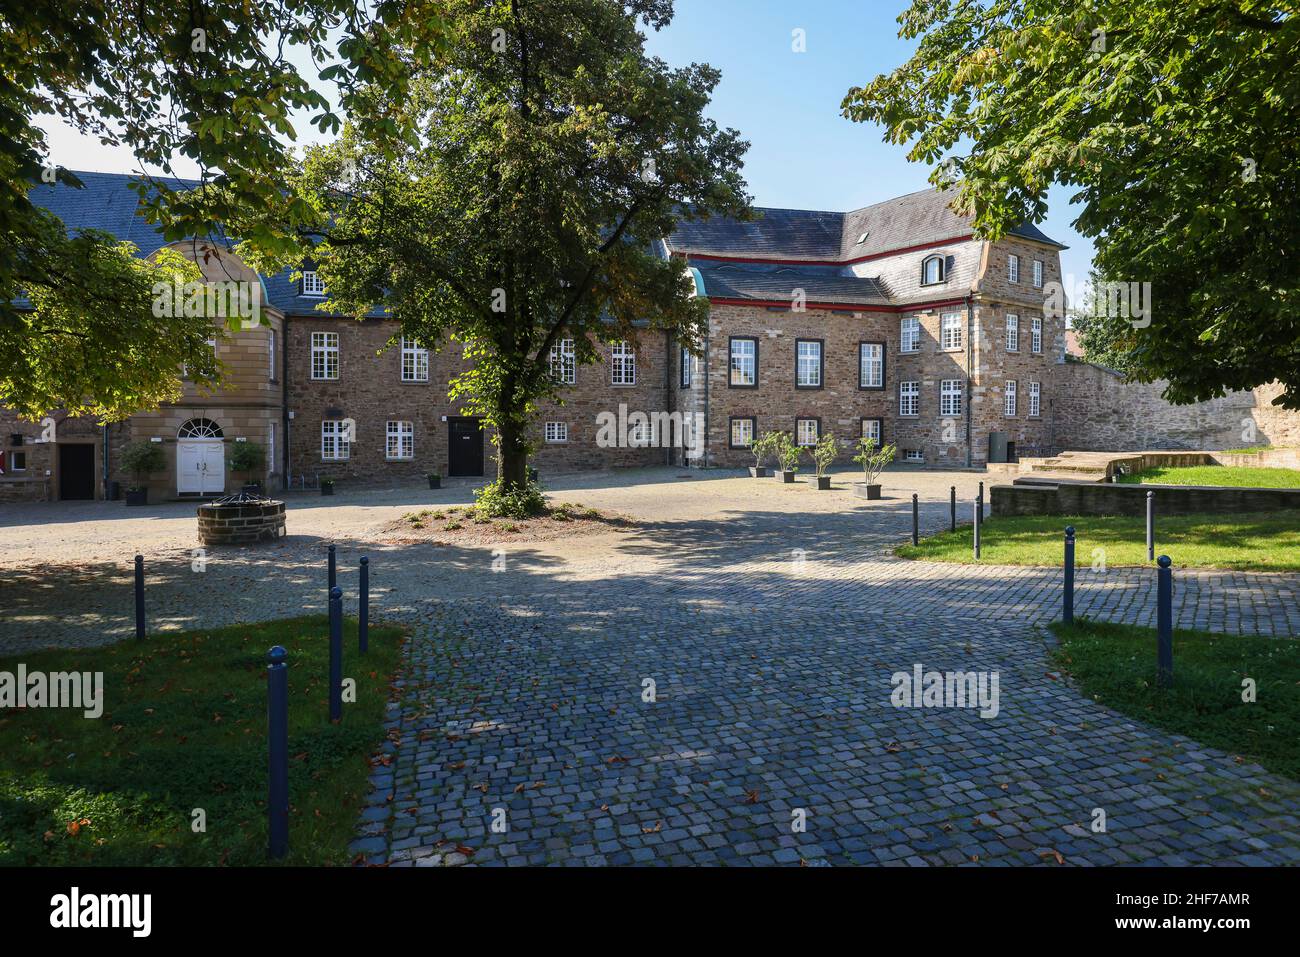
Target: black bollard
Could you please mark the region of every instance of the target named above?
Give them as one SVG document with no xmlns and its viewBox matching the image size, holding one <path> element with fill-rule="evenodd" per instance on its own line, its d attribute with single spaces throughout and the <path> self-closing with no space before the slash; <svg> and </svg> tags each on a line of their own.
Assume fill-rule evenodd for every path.
<svg viewBox="0 0 1300 957">
<path fill-rule="evenodd" d="M 1153 560 L 1155 556 L 1154 551 L 1154 520 L 1155 500 L 1153 491 L 1148 491 L 1146 498 L 1146 542 L 1148 561 Z"/>
<path fill-rule="evenodd" d="M 1157 652 L 1158 664 L 1157 685 L 1165 689 L 1173 686 L 1172 628 L 1172 580 L 1171 559 L 1163 554 L 1158 560 L 1157 581 Z"/>
<path fill-rule="evenodd" d="M 912 545 L 916 547 L 919 543 L 919 521 L 918 498 L 917 493 L 912 493 Z"/>
<path fill-rule="evenodd" d="M 973 549 L 974 559 L 979 560 L 981 556 L 981 543 L 980 538 L 982 514 L 982 501 L 978 498 L 974 501 L 973 516 Z"/>
<path fill-rule="evenodd" d="M 957 526 L 957 497 L 955 485 L 950 487 L 950 508 L 951 530 L 955 533 Z"/>
<path fill-rule="evenodd" d="M 329 717 L 332 723 L 340 721 L 342 713 L 342 591 L 337 586 L 331 589 L 329 605 L 329 636 L 330 648 L 329 671 Z"/>
<path fill-rule="evenodd" d="M 333 543 L 328 546 L 328 590 L 331 591 L 337 586 L 336 563 L 336 547 Z"/>
<path fill-rule="evenodd" d="M 368 557 L 361 557 L 360 562 L 359 608 L 358 630 L 359 644 L 359 652 L 363 655 L 367 653 L 368 647 L 369 561 Z"/>
<path fill-rule="evenodd" d="M 141 639 L 146 637 L 144 595 L 144 561 L 142 555 L 137 554 L 134 559 L 134 589 L 136 638 Z"/>
<path fill-rule="evenodd" d="M 287 722 L 288 702 L 286 652 L 282 646 L 274 646 L 268 653 L 268 821 L 268 856 L 273 859 L 283 858 L 287 852 L 289 803 L 288 784 L 288 743 Z"/>
<path fill-rule="evenodd" d="M 1075 563 L 1075 529 L 1072 525 L 1065 528 L 1064 549 L 1064 575 L 1062 620 L 1065 625 L 1072 625 L 1074 617 L 1074 585 Z"/>
</svg>

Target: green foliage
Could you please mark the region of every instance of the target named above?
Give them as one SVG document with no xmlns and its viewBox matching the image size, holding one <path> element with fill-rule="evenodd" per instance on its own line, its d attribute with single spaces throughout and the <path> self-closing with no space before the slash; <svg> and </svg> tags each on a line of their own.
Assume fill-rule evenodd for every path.
<svg viewBox="0 0 1300 957">
<path fill-rule="evenodd" d="M 810 453 L 816 467 L 816 476 L 823 477 L 839 455 L 840 449 L 837 441 L 830 431 L 821 436 L 816 444 L 812 449 Z"/>
<path fill-rule="evenodd" d="M 1097 271 L 1110 279 L 1151 284 L 1151 323 L 1125 333 L 1134 374 L 1142 380 L 1169 379 L 1165 396 L 1177 403 L 1202 400 L 1279 379 L 1286 387 L 1281 403 L 1300 409 L 1300 205 L 1291 200 L 1300 188 L 1300 139 L 1291 134 L 1290 118 L 1300 115 L 1300 83 L 1294 82 L 1300 38 L 1300 17 L 1294 4 L 1244 0 L 1220 3 L 1119 0 L 1090 4 L 1035 0 L 915 0 L 899 18 L 900 36 L 916 46 L 907 63 L 847 93 L 842 105 L 849 118 L 883 125 L 888 141 L 909 146 L 908 159 L 936 165 L 931 182 L 958 185 L 957 207 L 972 214 L 979 233 L 995 239 L 1025 221 L 1042 221 L 1051 184 L 1070 186 L 1081 211 L 1074 225 L 1095 242 Z"/>
<path fill-rule="evenodd" d="M 550 372 L 550 349 L 561 339 L 573 339 L 577 364 L 596 362 L 598 343 L 639 339 L 645 328 L 670 330 L 681 342 L 701 339 L 709 309 L 679 261 L 657 259 L 652 249 L 682 217 L 749 213 L 739 166 L 747 143 L 704 116 L 719 71 L 698 63 L 675 71 L 646 53 L 639 26 L 662 27 L 672 15 L 667 0 L 553 0 L 547 3 L 485 4 L 478 0 L 444 0 L 447 42 L 426 68 L 413 70 L 409 96 L 397 99 L 379 94 L 357 105 L 356 116 L 372 120 L 370 129 L 350 124 L 337 144 L 311 150 L 294 186 L 311 199 L 324 221 L 314 253 L 334 307 L 360 315 L 382 298 L 406 335 L 434 347 L 462 350 L 470 368 L 453 380 L 449 396 L 469 414 L 479 415 L 496 434 L 500 477 L 509 485 L 524 486 L 531 420 L 539 401 L 559 394 Z M 388 156 L 372 149 L 374 119 L 381 116 L 421 134 Z"/>
<path fill-rule="evenodd" d="M 318 617 L 179 633 L 153 633 L 145 644 L 131 641 L 77 651 L 78 669 L 104 673 L 104 715 L 87 720 L 79 709 L 7 709 L 0 721 L 0 866 L 64 866 L 257 865 L 266 863 L 266 652 L 277 643 L 288 650 L 290 789 L 290 864 L 346 864 L 370 770 L 367 759 L 381 744 L 390 681 L 401 657 L 402 630 L 371 625 L 365 666 L 349 667 L 358 694 L 339 725 L 329 723 L 326 710 L 328 663 L 327 619 Z M 13 671 L 20 659 L 33 671 L 66 671 L 67 652 L 53 650 L 0 661 L 0 669 Z M 345 648 L 356 648 L 356 622 L 344 620 Z M 191 811 L 206 810 L 206 832 L 193 832 Z"/>
<path fill-rule="evenodd" d="M 1244 758 L 1294 780 L 1300 780 L 1300 640 L 1265 636 L 1233 635 L 1174 629 L 1174 685 L 1168 689 L 1156 688 L 1156 629 L 1077 619 L 1071 627 L 1056 622 L 1050 628 L 1060 641 L 1052 656 L 1088 696 L 1128 716 Z M 1182 751 L 1175 749 L 1153 758 L 1156 769 L 1166 760 L 1183 760 Z M 1243 679 L 1254 681 L 1254 700 L 1243 701 Z"/>
<path fill-rule="evenodd" d="M 794 472 L 798 470 L 798 464 L 804 453 L 803 447 L 799 446 L 791 433 L 782 431 L 777 433 L 775 451 L 782 470 Z"/>
<path fill-rule="evenodd" d="M 229 466 L 232 472 L 247 473 L 257 473 L 264 469 L 266 461 L 266 455 L 265 448 L 259 444 L 248 442 L 238 442 L 233 444 L 229 458 Z"/>
<path fill-rule="evenodd" d="M 756 467 L 761 467 L 767 459 L 779 457 L 781 442 L 781 432 L 769 430 L 756 438 L 750 445 L 750 452 L 754 455 Z"/>
<path fill-rule="evenodd" d="M 869 485 L 878 484 L 879 476 L 883 471 L 894 459 L 896 455 L 896 446 L 892 444 L 878 447 L 875 439 L 870 437 L 863 437 L 858 440 L 858 454 L 853 457 L 853 461 L 860 463 L 863 467 L 864 473 L 864 482 Z"/>
<path fill-rule="evenodd" d="M 1198 466 L 1194 467 L 1158 467 L 1119 476 L 1119 482 L 1126 484 L 1154 484 L 1272 488 L 1300 488 L 1300 470 L 1283 468 L 1230 467 L 1220 466 Z"/>
<path fill-rule="evenodd" d="M 148 475 L 166 470 L 166 457 L 161 444 L 147 441 L 141 441 L 127 446 L 122 452 L 119 458 L 121 468 L 135 477 L 138 487 Z"/>
<path fill-rule="evenodd" d="M 543 514 L 546 508 L 545 498 L 541 486 L 531 481 L 522 487 L 509 487 L 499 479 L 474 491 L 476 502 L 474 509 L 483 518 L 507 518 L 524 519 Z"/>
</svg>

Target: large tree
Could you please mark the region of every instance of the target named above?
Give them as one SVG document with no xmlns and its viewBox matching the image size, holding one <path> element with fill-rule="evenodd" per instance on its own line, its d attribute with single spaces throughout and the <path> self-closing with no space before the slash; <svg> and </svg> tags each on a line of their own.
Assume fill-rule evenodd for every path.
<svg viewBox="0 0 1300 957">
<path fill-rule="evenodd" d="M 127 145 L 150 174 L 140 182 L 141 202 L 168 241 L 201 236 L 221 240 L 222 224 L 239 221 L 242 239 L 270 253 L 295 249 L 298 225 L 315 220 L 313 208 L 284 190 L 298 111 L 323 131 L 337 131 L 363 89 L 378 88 L 395 98 L 404 96 L 411 61 L 420 61 L 441 39 L 441 0 L 200 0 L 32 0 L 5 4 L 0 14 L 0 403 L 26 410 L 56 406 L 118 418 L 176 394 L 181 363 L 202 380 L 212 371 L 198 360 L 211 329 L 187 316 L 162 316 L 139 310 L 153 277 L 129 261 L 133 253 L 107 234 L 92 232 L 70 237 L 59 219 L 33 205 L 27 196 L 34 183 L 82 184 L 68 169 L 77 158 L 53 154 L 38 121 L 51 116 L 111 144 Z M 168 174 L 182 155 L 201 167 L 201 188 L 181 189 Z M 399 132 L 381 117 L 360 116 L 377 137 Z M 126 362 L 137 340 L 154 342 L 147 361 Z M 335 84 L 338 113 L 325 93 Z"/>
<path fill-rule="evenodd" d="M 1085 4 L 1049 0 L 916 0 L 900 17 L 900 36 L 919 40 L 915 54 L 900 67 L 848 92 L 842 107 L 850 118 L 883 124 L 888 141 L 910 145 L 909 159 L 940 164 L 932 180 L 959 182 L 959 204 L 985 236 L 998 237 L 1025 220 L 1042 220 L 1049 185 L 1077 186 L 1078 230 L 1096 242 L 1096 268 L 1110 279 L 1151 283 L 1151 316 L 1122 331 L 1135 375 L 1145 380 L 1168 378 L 1166 397 L 1176 402 L 1198 401 L 1280 379 L 1284 405 L 1300 409 L 1300 176 L 1300 4 L 1265 0 L 1097 0 Z"/>
<path fill-rule="evenodd" d="M 682 216 L 749 215 L 739 167 L 747 143 L 702 115 L 720 75 L 706 64 L 674 69 L 645 53 L 641 24 L 658 30 L 672 18 L 672 0 L 447 0 L 448 44 L 413 78 L 408 99 L 399 102 L 376 92 L 368 109 L 420 134 L 392 159 L 379 158 L 364 130 L 349 127 L 337 144 L 311 153 L 298 186 L 317 203 L 324 222 L 315 254 L 333 306 L 361 315 L 378 301 L 401 323 L 402 334 L 436 347 L 458 344 L 473 365 L 452 383 L 452 397 L 494 429 L 498 446 L 498 489 L 508 494 L 525 488 L 531 416 L 538 400 L 556 393 L 549 353 L 560 340 L 573 339 L 578 365 L 597 361 L 597 343 L 639 339 L 646 328 L 669 330 L 683 342 L 697 341 L 707 321 L 707 303 L 692 297 L 693 285 L 682 262 L 661 257 L 661 243 Z"/>
</svg>

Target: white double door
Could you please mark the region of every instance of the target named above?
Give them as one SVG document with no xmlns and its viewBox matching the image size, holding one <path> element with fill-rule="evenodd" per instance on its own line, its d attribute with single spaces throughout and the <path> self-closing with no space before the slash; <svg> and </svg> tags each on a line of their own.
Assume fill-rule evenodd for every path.
<svg viewBox="0 0 1300 957">
<path fill-rule="evenodd" d="M 179 493 L 197 493 L 201 494 L 223 492 L 225 487 L 224 464 L 224 445 L 222 439 L 205 439 L 201 440 L 179 440 L 177 449 L 177 480 Z"/>
</svg>

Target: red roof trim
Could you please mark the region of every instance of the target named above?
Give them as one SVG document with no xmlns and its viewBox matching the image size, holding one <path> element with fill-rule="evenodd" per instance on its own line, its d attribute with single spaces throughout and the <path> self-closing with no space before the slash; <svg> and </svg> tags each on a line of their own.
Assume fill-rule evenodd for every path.
<svg viewBox="0 0 1300 957">
<path fill-rule="evenodd" d="M 964 298 L 905 304 L 867 304 L 807 302 L 805 308 L 833 311 L 900 313 L 965 304 Z M 766 300 L 708 296 L 710 303 L 717 305 L 735 305 L 765 307 L 782 307 L 788 309 L 791 305 L 790 300 Z"/>
<path fill-rule="evenodd" d="M 975 234 L 966 234 L 937 241 L 897 248 L 864 256 L 841 260 L 813 260 L 748 257 L 713 254 L 685 253 L 690 259 L 757 264 L 832 266 L 850 265 L 896 255 L 973 240 Z"/>
</svg>

